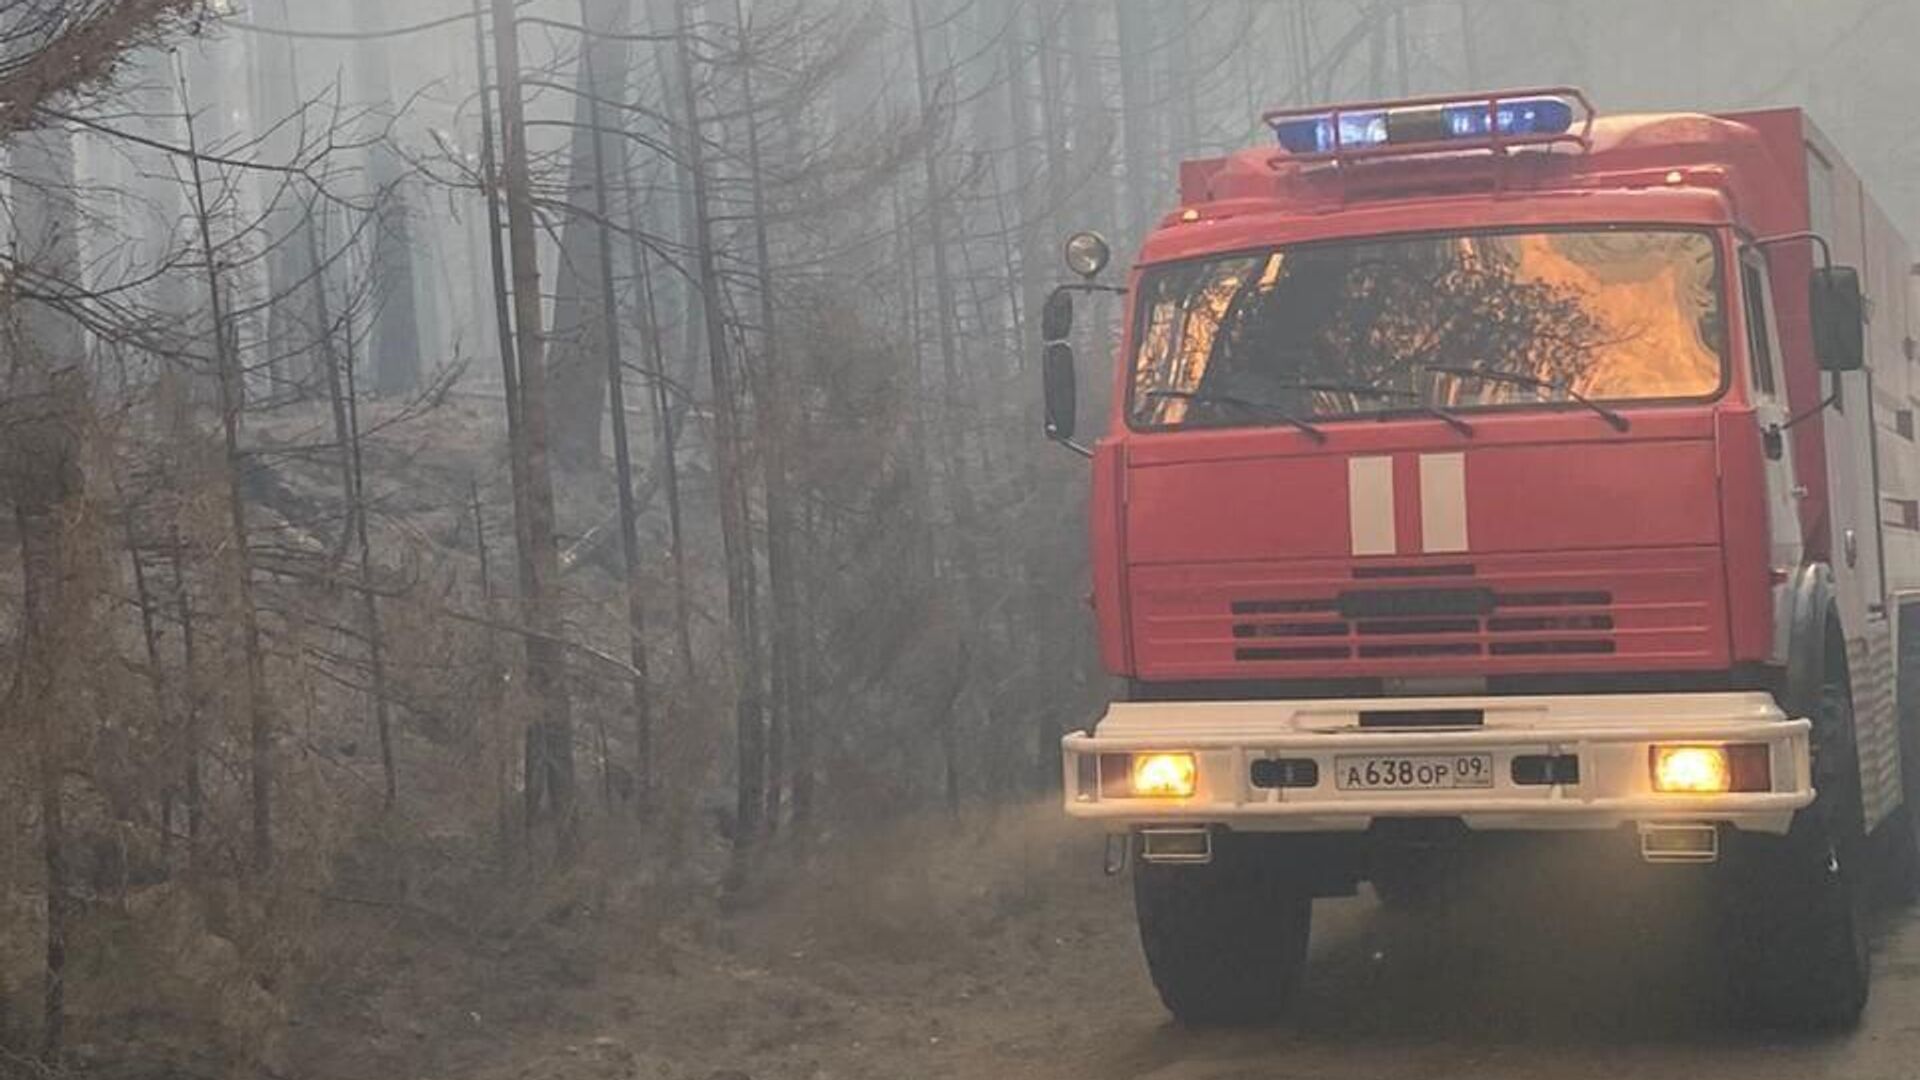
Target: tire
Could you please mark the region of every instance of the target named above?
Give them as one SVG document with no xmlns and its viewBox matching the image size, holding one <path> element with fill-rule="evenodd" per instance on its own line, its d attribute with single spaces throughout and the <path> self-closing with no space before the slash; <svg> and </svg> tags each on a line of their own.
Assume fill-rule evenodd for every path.
<svg viewBox="0 0 1920 1080">
<path fill-rule="evenodd" d="M 1238 1026 L 1282 1019 L 1294 999 L 1305 966 L 1312 900 L 1307 891 L 1287 879 L 1284 862 L 1250 844 L 1216 843 L 1214 862 L 1204 865 L 1157 865 L 1134 859 L 1134 898 L 1141 941 L 1150 975 L 1163 1004 L 1179 1023 L 1194 1026 Z"/>
<path fill-rule="evenodd" d="M 1810 1030 L 1844 1029 L 1857 1023 L 1868 996 L 1871 978 L 1865 927 L 1869 869 L 1861 811 L 1850 694 L 1843 675 L 1823 687 L 1812 734 L 1815 802 L 1798 813 L 1785 837 L 1744 836 L 1730 891 L 1734 906 L 1732 960 L 1736 996 L 1748 1019 L 1766 1026 Z"/>
</svg>

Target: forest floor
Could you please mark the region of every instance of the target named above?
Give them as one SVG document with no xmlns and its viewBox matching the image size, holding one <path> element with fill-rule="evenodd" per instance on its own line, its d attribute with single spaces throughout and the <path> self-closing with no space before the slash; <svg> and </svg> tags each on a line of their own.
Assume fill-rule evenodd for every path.
<svg viewBox="0 0 1920 1080">
<path fill-rule="evenodd" d="M 1367 897 L 1319 902 L 1304 1003 L 1292 1023 L 1259 1031 L 1189 1031 L 1170 1023 L 1155 999 L 1139 956 L 1126 881 L 1101 874 L 1099 837 L 1062 825 L 1053 806 L 1037 806 L 957 828 L 942 821 L 895 826 L 854 854 L 818 855 L 805 876 L 764 887 L 727 912 L 703 903 L 638 928 L 573 910 L 502 943 L 400 911 L 363 910 L 356 951 L 367 958 L 356 979 L 335 983 L 298 1013 L 283 1072 L 317 1080 L 622 1080 L 902 1080 L 906 1078 L 1245 1080 L 1255 1077 L 1733 1077 L 1913 1077 L 1920 1055 L 1920 919 L 1889 912 L 1877 934 L 1875 998 L 1859 1031 L 1817 1039 L 1754 1033 L 1727 1020 L 1699 902 L 1689 881 L 1579 847 L 1496 867 L 1447 909 L 1416 916 L 1388 914 Z"/>
</svg>

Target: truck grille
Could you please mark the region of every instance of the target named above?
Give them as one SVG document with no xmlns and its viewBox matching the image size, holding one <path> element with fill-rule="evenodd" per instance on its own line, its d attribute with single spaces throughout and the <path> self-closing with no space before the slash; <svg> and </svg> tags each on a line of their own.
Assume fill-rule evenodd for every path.
<svg viewBox="0 0 1920 1080">
<path fill-rule="evenodd" d="M 1615 653 L 1613 595 L 1602 590 L 1502 591 L 1484 587 L 1355 588 L 1326 599 L 1242 599 L 1229 602 L 1236 660 L 1266 662 L 1412 658 L 1601 655 Z"/>
</svg>

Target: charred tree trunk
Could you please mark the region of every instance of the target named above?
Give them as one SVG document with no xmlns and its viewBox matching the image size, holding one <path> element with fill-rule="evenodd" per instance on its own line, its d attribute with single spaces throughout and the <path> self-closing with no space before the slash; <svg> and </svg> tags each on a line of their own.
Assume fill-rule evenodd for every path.
<svg viewBox="0 0 1920 1080">
<path fill-rule="evenodd" d="M 303 254 L 310 241 L 296 234 L 312 229 L 310 218 L 299 205 L 285 205 L 286 177 L 267 173 L 259 179 L 261 201 L 268 206 L 262 225 L 270 244 L 265 259 L 267 295 L 275 299 L 267 306 L 265 346 L 278 393 L 307 395 L 316 391 L 315 345 L 326 324 L 300 294 Z M 297 152 L 294 139 L 305 126 L 292 119 L 301 106 L 293 39 L 256 33 L 242 35 L 250 63 L 249 77 L 253 120 L 263 129 L 261 150 L 270 160 L 293 160 Z M 288 0 L 279 0 L 277 14 L 279 26 L 291 25 Z M 251 7 L 247 19 L 258 22 L 259 7 Z"/>
<path fill-rule="evenodd" d="M 416 249 L 408 200 L 406 164 L 385 131 L 369 131 L 367 169 L 376 204 L 370 257 L 375 303 L 369 343 L 374 393 L 398 397 L 414 389 L 421 380 L 423 342 L 433 335 L 422 333 L 423 318 L 416 287 Z M 379 123 L 395 109 L 388 48 L 384 39 L 375 35 L 357 43 L 353 54 L 358 63 L 357 78 L 367 97 L 378 103 L 371 119 Z M 370 29 L 386 22 L 387 0 L 357 0 L 356 12 Z"/>
<path fill-rule="evenodd" d="M 68 767 L 62 722 L 79 720 L 69 669 L 90 600 L 69 587 L 75 555 L 70 523 L 84 487 L 79 441 L 87 394 L 78 356 L 51 353 L 30 336 L 18 344 L 0 400 L 0 494 L 12 504 L 22 570 L 21 648 L 13 682 L 0 703 L 10 714 L 28 718 L 38 800 L 45 887 L 42 1040 L 44 1057 L 57 1063 L 65 1038 L 68 924 L 72 913 L 62 779 Z M 21 323 L 52 330 L 64 317 L 45 308 Z M 22 225 L 44 225 L 36 205 Z M 46 164 L 42 159 L 27 162 L 30 168 Z"/>
<path fill-rule="evenodd" d="M 637 808 L 644 811 L 651 801 L 653 771 L 653 719 L 645 634 L 646 620 L 624 392 L 624 376 L 613 275 L 612 242 L 610 231 L 609 182 L 599 106 L 603 78 L 596 66 L 596 44 L 590 39 L 583 51 L 584 79 L 592 97 L 588 100 L 594 197 L 598 226 L 594 239 L 600 330 L 605 361 L 605 382 L 612 429 L 630 658 L 633 674 L 628 678 L 634 713 L 634 794 Z M 580 0 L 582 24 L 587 25 L 588 0 Z M 624 1 L 616 25 L 625 25 Z"/>
<path fill-rule="evenodd" d="M 496 130 L 483 21 L 483 0 L 472 0 L 478 94 L 481 122 L 480 172 L 485 212 L 497 349 L 499 354 L 509 449 L 509 469 L 516 554 L 517 583 L 523 602 L 533 591 L 527 534 L 529 481 L 526 468 L 525 435 L 522 427 L 518 368 L 500 199 L 500 177 L 496 154 Z"/>
<path fill-rule="evenodd" d="M 791 449 L 793 414 L 791 396 L 780 358 L 757 101 L 754 83 L 754 49 L 743 4 L 735 0 L 735 22 L 742 54 L 740 62 L 762 347 L 758 364 L 748 364 L 753 377 L 756 420 L 760 430 L 762 478 L 765 500 L 768 585 L 771 603 L 771 646 L 772 704 L 768 718 L 768 773 L 766 819 L 770 829 L 779 827 L 783 784 L 789 772 L 812 767 L 802 754 L 812 752 L 807 726 L 805 696 L 798 672 L 799 637 L 803 621 L 796 584 L 792 545 L 795 529 L 788 462 Z"/>
<path fill-rule="evenodd" d="M 1141 238 L 1150 226 L 1157 185 L 1152 131 L 1151 70 L 1151 11 L 1142 0 L 1115 0 L 1114 9 L 1119 58 L 1127 236 Z"/>
<path fill-rule="evenodd" d="M 195 224 L 205 270 L 214 345 L 228 503 L 228 538 L 244 658 L 249 738 L 248 766 L 251 818 L 250 857 L 254 871 L 265 872 L 272 862 L 272 730 L 257 609 L 253 597 L 252 565 L 241 476 L 245 465 L 239 434 L 243 398 L 241 365 L 228 332 L 223 286 L 191 107 L 187 106 L 186 135 Z M 191 95 L 183 72 L 180 82 L 181 101 L 190 103 Z"/>
<path fill-rule="evenodd" d="M 942 374 L 942 403 L 939 412 L 940 457 L 946 466 L 945 484 L 952 538 L 956 585 L 950 592 L 954 628 L 971 627 L 970 611 L 977 567 L 971 531 L 976 524 L 967 459 L 968 441 L 961 420 L 965 391 L 959 369 L 955 297 L 948 257 L 946 216 L 950 208 L 937 155 L 942 122 L 927 58 L 926 35 L 920 0 L 909 0 L 918 106 L 925 133 L 922 160 L 929 238 L 930 270 L 933 278 L 936 334 Z M 931 720 L 939 734 L 949 804 L 957 811 L 958 789 L 957 733 L 959 693 L 938 695 Z"/>
<path fill-rule="evenodd" d="M 199 862 L 204 810 L 200 760 L 200 727 L 198 663 L 195 613 L 187 584 L 183 546 L 176 527 L 170 538 L 169 559 L 176 612 L 180 621 L 182 646 L 182 704 L 181 733 L 184 798 L 187 815 L 188 866 L 197 869 Z"/>
<path fill-rule="evenodd" d="M 515 330 L 521 439 L 526 485 L 526 547 L 520 552 L 529 626 L 536 632 L 525 637 L 529 685 L 541 713 L 528 731 L 526 796 L 529 823 L 538 817 L 543 807 L 559 824 L 562 850 L 571 850 L 577 814 L 572 723 L 555 586 L 558 574 L 554 505 L 548 457 L 547 384 L 531 178 L 520 84 L 515 0 L 492 0 L 504 165 L 503 186 L 505 191 Z"/>
<path fill-rule="evenodd" d="M 690 692 L 697 678 L 691 631 L 691 596 L 685 552 L 676 411 L 670 392 L 671 381 L 667 371 L 661 330 L 657 314 L 653 278 L 640 227 L 638 203 L 630 169 L 624 170 L 630 262 L 637 292 L 636 309 L 640 332 L 647 351 L 649 403 L 658 443 L 657 454 L 668 518 L 670 558 L 674 585 L 676 639 L 684 678 Z"/>
<path fill-rule="evenodd" d="M 560 466 L 582 470 L 599 469 L 601 458 L 601 432 L 608 400 L 604 356 L 617 345 L 606 338 L 608 327 L 617 327 L 617 315 L 600 310 L 611 289 L 601 272 L 607 217 L 595 221 L 576 213 L 562 225 L 553 314 L 550 383 L 553 416 L 553 456 Z M 569 201 L 588 199 L 604 206 L 605 187 L 598 182 L 604 153 L 599 143 L 599 103 L 620 98 L 618 66 L 622 48 L 613 38 L 626 32 L 630 0 L 585 0 L 578 6 L 585 37 L 576 81 L 569 167 Z"/>
<path fill-rule="evenodd" d="M 70 906 L 62 780 L 65 764 L 60 746 L 57 693 L 60 645 L 54 628 L 61 617 L 64 572 L 57 499 L 15 497 L 15 521 L 20 540 L 24 598 L 22 656 L 15 689 L 7 705 L 34 719 L 41 840 L 45 884 L 42 1037 L 42 1055 L 57 1063 L 65 1041 L 67 944 Z"/>
<path fill-rule="evenodd" d="M 765 796 L 765 754 L 761 656 L 754 627 L 751 572 L 752 540 L 745 512 L 747 482 L 735 406 L 735 373 L 727 342 L 713 234 L 705 156 L 692 63 L 690 0 L 680 0 L 677 9 L 677 64 L 687 141 L 687 168 L 693 191 L 697 288 L 704 300 L 701 306 L 714 400 L 715 450 L 728 603 L 728 626 L 735 687 L 736 753 L 736 801 L 729 885 L 736 888 L 744 883 L 761 830 Z"/>
<path fill-rule="evenodd" d="M 374 584 L 360 431 L 357 412 L 357 385 L 352 360 L 345 364 L 347 422 L 345 435 L 349 452 L 352 514 L 357 546 L 357 566 L 364 632 L 366 636 L 373 708 L 383 776 L 384 809 L 391 811 L 397 802 L 397 776 L 391 730 L 391 717 L 386 673 L 385 648 Z"/>
</svg>

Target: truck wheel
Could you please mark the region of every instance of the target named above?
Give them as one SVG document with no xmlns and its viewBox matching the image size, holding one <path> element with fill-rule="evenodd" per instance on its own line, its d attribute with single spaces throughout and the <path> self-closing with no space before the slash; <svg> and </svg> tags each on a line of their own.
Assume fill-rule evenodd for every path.
<svg viewBox="0 0 1920 1080">
<path fill-rule="evenodd" d="M 1751 1019 L 1769 1026 L 1809 1029 L 1844 1028 L 1857 1022 L 1868 996 L 1870 975 L 1866 933 L 1867 864 L 1853 733 L 1851 702 L 1843 671 L 1841 681 L 1824 686 L 1812 734 L 1815 802 L 1797 814 L 1786 837 L 1750 836 L 1731 891 L 1734 904 L 1733 964 L 1737 995 Z"/>
<path fill-rule="evenodd" d="M 1136 913 L 1143 950 L 1153 983 L 1167 1009 L 1182 1023 L 1197 1026 L 1254 1024 L 1281 1018 L 1291 1003 L 1305 965 L 1312 900 L 1306 891 L 1288 880 L 1282 860 L 1267 858 L 1249 845 L 1217 845 L 1214 861 L 1205 865 L 1155 865 L 1136 859 L 1133 877 Z"/>
</svg>

